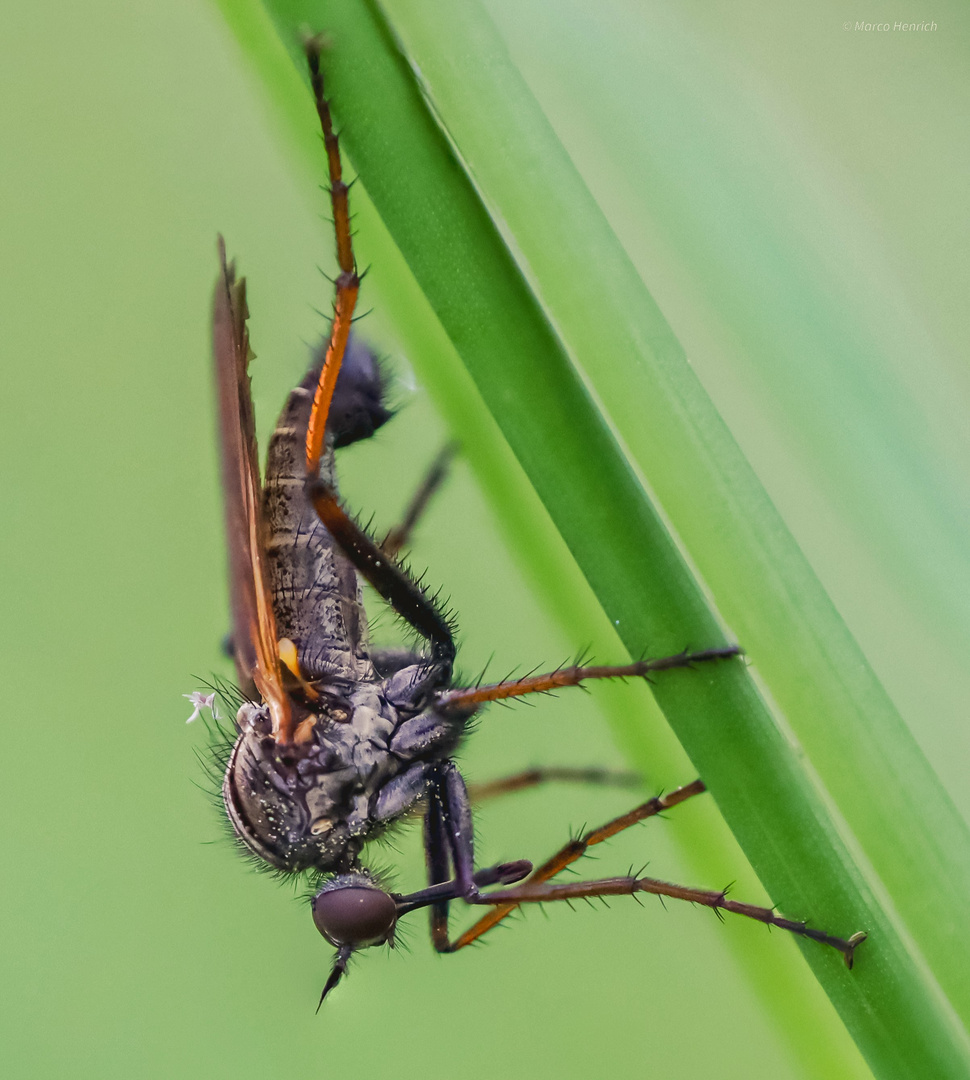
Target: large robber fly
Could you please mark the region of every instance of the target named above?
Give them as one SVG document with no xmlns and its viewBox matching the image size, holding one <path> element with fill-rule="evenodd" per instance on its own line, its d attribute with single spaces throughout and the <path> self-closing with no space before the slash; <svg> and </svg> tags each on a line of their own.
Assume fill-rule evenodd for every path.
<svg viewBox="0 0 970 1080">
<path fill-rule="evenodd" d="M 570 842 L 539 868 L 524 860 L 479 869 L 475 866 L 470 798 L 453 757 L 471 718 L 488 702 L 566 687 L 591 679 L 640 676 L 704 662 L 738 662 L 738 647 L 726 647 L 615 666 L 575 666 L 511 681 L 467 688 L 451 684 L 455 647 L 449 619 L 394 559 L 407 529 L 379 544 L 341 508 L 336 489 L 334 450 L 369 436 L 387 419 L 380 374 L 369 352 L 349 336 L 360 283 L 352 248 L 346 185 L 320 69 L 320 46 L 312 40 L 305 50 L 328 163 L 339 272 L 335 285 L 335 309 L 326 349 L 289 396 L 269 445 L 264 481 L 260 478 L 248 368 L 250 356 L 244 279 L 237 279 L 220 242 L 222 265 L 214 300 L 214 348 L 220 414 L 234 655 L 244 701 L 236 716 L 236 734 L 221 787 L 225 810 L 240 845 L 280 873 L 316 873 L 319 883 L 310 907 L 316 928 L 337 950 L 320 1002 L 337 983 L 354 951 L 393 941 L 398 919 L 419 908 L 429 909 L 432 944 L 439 952 L 454 952 L 475 941 L 522 904 L 648 892 L 743 915 L 837 948 L 849 964 L 863 934 L 844 940 L 713 891 L 631 876 L 562 884 L 549 882 L 594 845 L 705 790 L 700 780 L 644 804 Z M 405 896 L 387 890 L 361 860 L 365 846 L 404 814 L 423 813 L 428 887 Z M 428 644 L 422 653 L 369 651 L 359 578 L 363 578 Z M 448 905 L 457 899 L 484 910 L 480 920 L 453 941 L 448 932 Z M 535 770 L 487 786 L 492 795 L 563 776 L 563 770 Z M 594 769 L 575 777 L 596 779 Z"/>
</svg>

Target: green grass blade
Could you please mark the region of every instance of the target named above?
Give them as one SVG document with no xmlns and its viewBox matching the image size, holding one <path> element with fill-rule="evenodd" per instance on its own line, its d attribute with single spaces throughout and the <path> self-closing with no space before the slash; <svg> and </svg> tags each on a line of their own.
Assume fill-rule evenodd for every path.
<svg viewBox="0 0 970 1080">
<path fill-rule="evenodd" d="M 773 897 L 789 912 L 812 912 L 816 924 L 848 932 L 863 926 L 873 934 L 851 975 L 835 955 L 810 945 L 804 953 L 878 1076 L 967 1076 L 967 1042 L 933 976 L 958 1006 L 965 1004 L 966 976 L 951 944 L 969 878 L 965 831 L 693 377 L 668 329 L 536 112 L 483 24 L 468 8 L 460 25 L 437 13 L 440 57 L 475 55 L 489 75 L 485 87 L 454 77 L 472 70 L 436 67 L 419 6 L 398 29 L 416 51 L 440 114 L 508 226 L 538 285 L 531 289 L 437 126 L 385 28 L 366 5 L 275 6 L 285 37 L 303 20 L 333 32 L 336 45 L 329 62 L 330 89 L 354 164 L 510 445 L 628 648 L 674 651 L 687 642 L 713 644 L 724 635 L 637 473 L 642 469 L 728 620 L 737 630 L 812 761 L 809 769 L 740 663 L 664 678 L 655 689 L 663 709 Z M 509 185 L 532 174 L 535 147 L 542 165 L 542 197 L 529 213 Z M 504 173 L 488 137 L 514 119 L 521 125 Z M 275 75 L 267 80 L 291 119 L 300 109 Z M 279 45 L 249 49 L 273 69 Z M 470 130 L 462 125 L 464 90 L 475 115 Z M 816 771 L 839 809 L 834 816 L 820 792 Z M 861 854 L 848 854 L 841 835 L 853 835 Z M 919 794 L 919 805 L 905 806 L 906 783 Z M 587 381 L 607 408 L 609 420 L 596 409 Z M 881 878 L 896 910 L 883 904 Z M 627 453 L 621 452 L 612 425 L 622 434 Z"/>
<path fill-rule="evenodd" d="M 965 1023 L 970 1017 L 970 964 L 951 944 L 960 919 L 951 897 L 970 897 L 970 834 L 951 802 L 691 371 L 683 352 L 549 126 L 475 3 L 451 5 L 446 16 L 429 3 L 393 4 L 397 29 L 433 103 L 478 184 L 488 195 L 578 366 L 620 437 L 631 463 L 646 479 L 725 617 L 756 662 L 757 670 L 875 868 Z M 620 621 L 620 631 L 630 649 L 640 647 Z M 528 189 L 537 187 L 541 168 L 541 206 Z M 595 591 L 604 599 L 610 595 L 606 583 Z M 577 554 L 586 569 L 594 558 Z M 462 62 L 471 51 L 476 64 Z"/>
</svg>

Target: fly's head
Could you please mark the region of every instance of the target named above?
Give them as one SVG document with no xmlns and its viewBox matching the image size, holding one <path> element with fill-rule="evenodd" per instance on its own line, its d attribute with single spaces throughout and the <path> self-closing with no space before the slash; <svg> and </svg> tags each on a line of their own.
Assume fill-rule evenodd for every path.
<svg viewBox="0 0 970 1080">
<path fill-rule="evenodd" d="M 397 904 L 392 895 L 381 888 L 368 873 L 354 872 L 340 875 L 326 882 L 313 899 L 311 905 L 313 920 L 320 933 L 336 948 L 348 947 L 354 950 L 392 942 L 397 919 Z"/>
<path fill-rule="evenodd" d="M 321 995 L 319 1007 L 341 978 L 353 953 L 367 947 L 383 944 L 394 945 L 394 933 L 400 916 L 416 910 L 468 896 L 467 887 L 456 879 L 442 882 L 406 896 L 384 890 L 367 871 L 357 870 L 337 875 L 325 883 L 313 898 L 311 908 L 314 922 L 320 932 L 337 950 L 332 970 Z M 498 885 L 509 885 L 523 880 L 533 869 L 532 862 L 521 860 L 502 864 L 478 871 L 473 878 L 474 889 Z"/>
<path fill-rule="evenodd" d="M 364 871 L 339 875 L 325 883 L 311 902 L 312 917 L 317 928 L 324 938 L 337 949 L 334 965 L 320 998 L 320 1004 L 341 978 L 353 952 L 370 946 L 394 943 L 394 934 L 400 909 L 398 899 L 384 890 Z"/>
</svg>

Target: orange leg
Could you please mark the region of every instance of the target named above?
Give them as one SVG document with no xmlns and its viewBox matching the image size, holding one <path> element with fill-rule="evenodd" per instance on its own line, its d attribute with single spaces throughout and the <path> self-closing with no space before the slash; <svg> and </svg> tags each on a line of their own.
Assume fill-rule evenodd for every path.
<svg viewBox="0 0 970 1080">
<path fill-rule="evenodd" d="M 528 769 L 516 774 L 495 780 L 469 785 L 469 796 L 472 803 L 479 803 L 491 798 L 541 785 L 548 782 L 582 783 L 613 787 L 633 788 L 642 787 L 643 775 L 630 771 L 610 770 L 597 767 L 544 767 Z"/>
<path fill-rule="evenodd" d="M 532 886 L 528 883 L 506 890 L 502 893 L 483 896 L 474 902 L 496 904 L 499 911 L 507 907 L 506 898 L 514 901 L 514 905 L 609 896 L 634 895 L 640 892 L 682 900 L 711 908 L 720 916 L 721 912 L 730 912 L 776 927 L 836 949 L 841 952 L 847 967 L 852 969 L 855 950 L 868 937 L 865 932 L 857 932 L 845 940 L 808 926 L 804 921 L 796 921 L 779 916 L 772 909 L 727 899 L 726 890 L 708 890 L 679 885 L 652 878 L 623 877 L 575 883 Z M 465 942 L 463 937 L 455 947 Z"/>
<path fill-rule="evenodd" d="M 847 966 L 852 967 L 855 950 L 866 938 L 864 931 L 843 939 L 808 926 L 805 922 L 787 919 L 778 915 L 771 909 L 728 899 L 725 890 L 708 890 L 679 885 L 652 878 L 629 876 L 563 884 L 547 884 L 550 879 L 581 857 L 592 846 L 639 822 L 704 791 L 703 782 L 697 780 L 665 796 L 658 797 L 569 843 L 530 875 L 521 885 L 480 896 L 475 903 L 493 905 L 491 910 L 453 943 L 442 937 L 440 919 L 435 944 L 439 951 L 453 952 L 473 942 L 504 919 L 521 904 L 622 895 L 634 895 L 641 892 L 683 900 L 709 907 L 717 913 L 728 912 L 741 915 L 832 947 L 841 952 Z"/>
<path fill-rule="evenodd" d="M 335 284 L 335 304 L 330 336 L 325 359 L 316 389 L 306 437 L 306 465 L 309 478 L 317 475 L 325 444 L 325 431 L 334 389 L 343 359 L 360 285 L 352 245 L 347 184 L 343 182 L 338 138 L 334 131 L 329 105 L 324 95 L 323 77 L 320 68 L 320 39 L 312 38 L 306 41 L 305 47 L 315 102 L 322 129 L 329 170 L 330 189 L 339 271 Z"/>
<path fill-rule="evenodd" d="M 540 692 L 547 692 L 565 687 L 578 685 L 587 680 L 609 678 L 648 677 L 651 673 L 678 668 L 688 668 L 698 663 L 721 659 L 730 659 L 741 654 L 739 646 L 726 646 L 692 653 L 687 651 L 668 657 L 644 660 L 621 666 L 569 666 L 545 674 L 510 680 L 494 685 L 444 691 L 437 698 L 435 707 L 442 711 L 472 711 L 484 703 Z"/>
<path fill-rule="evenodd" d="M 707 790 L 699 779 L 666 795 L 655 797 L 605 825 L 569 842 L 547 861 L 535 869 L 519 889 L 542 885 L 583 856 L 589 848 L 646 819 L 656 815 Z M 496 905 L 453 943 L 435 941 L 439 951 L 454 952 L 472 943 L 503 920 L 517 907 L 519 902 L 502 903 L 494 901 Z"/>
</svg>

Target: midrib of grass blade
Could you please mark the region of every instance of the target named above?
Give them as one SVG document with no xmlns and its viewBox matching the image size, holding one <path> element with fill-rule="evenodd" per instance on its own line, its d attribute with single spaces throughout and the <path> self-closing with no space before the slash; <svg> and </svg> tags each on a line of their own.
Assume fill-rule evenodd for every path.
<svg viewBox="0 0 970 1080">
<path fill-rule="evenodd" d="M 329 66 L 336 111 L 347 121 L 351 154 L 391 230 L 538 491 L 608 611 L 636 644 L 678 647 L 686 640 L 714 643 L 721 635 L 706 603 L 573 367 L 445 142 L 429 118 L 407 72 L 367 8 L 356 4 L 352 10 L 288 11 L 283 20 L 289 33 L 299 18 L 334 30 L 341 43 Z M 849 976 L 836 956 L 809 946 L 805 954 L 880 1075 L 966 1075 L 966 1045 L 916 955 L 910 954 L 868 889 L 864 870 L 849 858 L 807 772 L 739 664 L 666 679 L 656 689 L 664 711 L 715 792 L 721 806 L 773 896 L 789 910 L 811 910 L 818 924 L 851 928 L 864 924 L 873 934 L 857 972 Z M 704 396 L 686 383 L 686 398 L 674 415 L 704 419 Z M 641 343 L 641 359 L 650 358 L 650 338 Z M 663 341 L 666 331 L 661 319 L 652 336 Z"/>
</svg>

